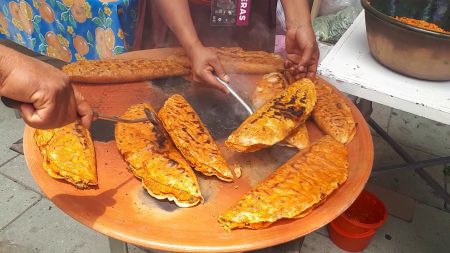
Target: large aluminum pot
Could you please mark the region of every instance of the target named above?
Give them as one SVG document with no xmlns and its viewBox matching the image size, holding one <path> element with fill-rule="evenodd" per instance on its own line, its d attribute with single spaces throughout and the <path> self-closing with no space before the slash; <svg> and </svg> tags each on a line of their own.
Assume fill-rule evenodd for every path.
<svg viewBox="0 0 450 253">
<path fill-rule="evenodd" d="M 430 20 L 448 30 L 448 16 L 450 12 L 450 3 L 444 1 L 447 6 L 440 7 L 449 9 L 440 16 L 436 15 L 432 15 L 417 4 L 423 4 L 430 1 L 405 0 L 401 1 L 369 0 L 360 0 L 365 10 L 365 15 L 367 35 L 369 47 L 372 54 L 380 63 L 394 70 L 405 75 L 421 79 L 441 81 L 446 80 L 450 80 L 450 34 L 442 33 L 418 28 L 401 22 L 391 17 L 394 16 L 404 16 L 417 19 L 422 18 L 428 21 Z M 423 9 L 428 16 L 423 18 L 420 12 Z M 399 6 L 388 6 L 395 4 Z"/>
</svg>

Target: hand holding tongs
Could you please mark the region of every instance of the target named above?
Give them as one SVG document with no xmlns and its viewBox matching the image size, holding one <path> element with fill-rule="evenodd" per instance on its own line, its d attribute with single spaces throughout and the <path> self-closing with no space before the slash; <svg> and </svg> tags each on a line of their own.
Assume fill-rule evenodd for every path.
<svg viewBox="0 0 450 253">
<path fill-rule="evenodd" d="M 253 109 L 242 99 L 230 85 L 226 82 L 222 80 L 218 77 L 216 75 L 216 79 L 232 94 L 241 104 L 247 111 L 250 115 L 253 114 Z"/>
</svg>

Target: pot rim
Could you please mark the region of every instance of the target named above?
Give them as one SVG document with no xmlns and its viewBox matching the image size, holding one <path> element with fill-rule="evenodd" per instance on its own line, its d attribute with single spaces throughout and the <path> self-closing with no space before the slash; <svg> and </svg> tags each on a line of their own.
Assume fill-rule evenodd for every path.
<svg viewBox="0 0 450 253">
<path fill-rule="evenodd" d="M 379 11 L 373 7 L 371 6 L 370 1 L 373 1 L 371 0 L 361 0 L 361 4 L 366 11 L 367 12 L 382 20 L 386 22 L 406 29 L 411 31 L 433 36 L 443 39 L 447 39 L 450 40 L 450 34 L 429 30 L 410 25 L 397 20 L 394 18 Z"/>
</svg>

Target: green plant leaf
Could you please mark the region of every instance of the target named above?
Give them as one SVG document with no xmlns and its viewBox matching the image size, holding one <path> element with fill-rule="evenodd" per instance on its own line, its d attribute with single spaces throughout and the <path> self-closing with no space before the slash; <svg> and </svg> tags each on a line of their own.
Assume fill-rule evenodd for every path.
<svg viewBox="0 0 450 253">
<path fill-rule="evenodd" d="M 40 28 L 38 24 L 34 22 L 33 23 L 34 28 L 37 33 L 40 33 Z"/>
<path fill-rule="evenodd" d="M 124 53 L 125 52 L 125 48 L 122 46 L 116 46 L 113 51 L 113 52 L 115 55 Z"/>
<path fill-rule="evenodd" d="M 87 38 L 88 42 L 93 43 L 94 40 L 91 32 L 88 30 L 87 34 Z"/>
<path fill-rule="evenodd" d="M 57 20 L 56 21 L 58 30 L 61 32 L 64 32 L 65 30 L 63 25 Z"/>
<path fill-rule="evenodd" d="M 45 52 L 47 46 L 45 45 L 47 44 L 41 43 L 39 46 L 38 51 L 41 52 Z"/>
<path fill-rule="evenodd" d="M 53 7 L 55 6 L 56 2 L 55 0 L 49 0 L 50 5 Z"/>
<path fill-rule="evenodd" d="M 9 17 L 9 11 L 7 7 L 5 6 L 7 5 L 3 5 L 2 9 L 5 16 L 8 17 Z"/>
<path fill-rule="evenodd" d="M 45 43 L 45 39 L 43 35 L 39 33 L 39 38 L 41 42 L 41 44 Z"/>
<path fill-rule="evenodd" d="M 77 26 L 77 24 L 75 20 L 72 15 L 69 15 L 68 20 L 69 18 L 69 21 L 73 27 L 74 28 L 78 27 Z"/>
<path fill-rule="evenodd" d="M 33 19 L 32 18 L 32 22 L 36 23 L 36 24 L 41 22 L 41 17 L 39 15 L 35 15 Z"/>
<path fill-rule="evenodd" d="M 108 18 L 106 18 L 105 22 L 105 26 L 109 28 L 109 26 L 110 28 L 112 24 L 112 20 L 109 16 Z"/>
<path fill-rule="evenodd" d="M 92 22 L 94 22 L 97 26 L 104 27 L 103 23 L 101 19 L 97 17 L 93 17 L 95 18 L 92 18 Z"/>
<path fill-rule="evenodd" d="M 32 38 L 30 39 L 31 45 L 31 46 L 33 49 L 33 51 L 36 45 L 36 38 Z"/>
<path fill-rule="evenodd" d="M 68 7 L 66 5 L 59 1 L 56 1 L 57 6 L 58 6 L 61 11 L 67 11 L 68 9 Z"/>
<path fill-rule="evenodd" d="M 68 12 L 62 12 L 61 15 L 61 20 L 66 21 L 68 21 L 69 16 Z"/>
<path fill-rule="evenodd" d="M 99 9 L 98 12 L 98 14 L 101 20 L 104 21 L 106 18 L 106 16 L 103 10 L 104 9 Z"/>
</svg>

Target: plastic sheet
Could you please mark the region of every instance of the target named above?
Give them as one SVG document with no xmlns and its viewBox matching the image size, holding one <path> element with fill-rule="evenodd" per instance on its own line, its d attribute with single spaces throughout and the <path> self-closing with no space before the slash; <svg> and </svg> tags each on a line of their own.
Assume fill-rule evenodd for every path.
<svg viewBox="0 0 450 253">
<path fill-rule="evenodd" d="M 360 0 L 322 0 L 319 10 L 319 16 L 323 16 L 333 14 L 346 8 L 351 6 L 356 7 L 361 7 L 360 2 Z"/>
<path fill-rule="evenodd" d="M 333 15 L 323 16 L 314 19 L 313 24 L 313 28 L 316 36 L 320 41 L 335 44 L 339 39 L 350 26 L 361 11 L 362 11 L 362 7 L 357 7 L 349 6 Z"/>
</svg>

